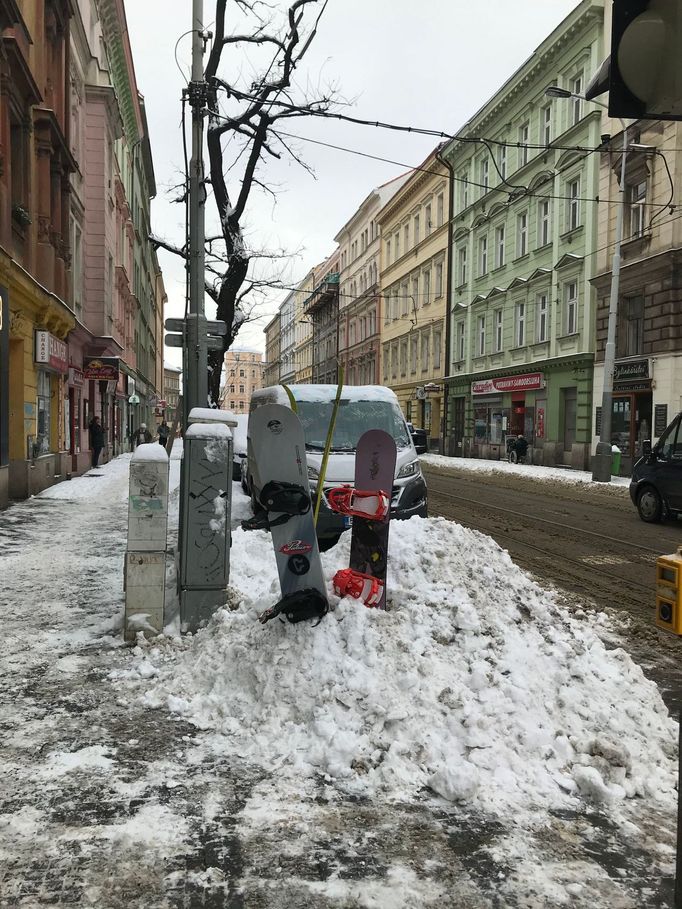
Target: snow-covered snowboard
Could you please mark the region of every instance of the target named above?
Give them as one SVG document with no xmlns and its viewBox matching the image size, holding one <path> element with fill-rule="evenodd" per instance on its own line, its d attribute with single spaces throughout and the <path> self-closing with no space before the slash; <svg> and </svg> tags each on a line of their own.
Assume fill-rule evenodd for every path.
<svg viewBox="0 0 682 909">
<path fill-rule="evenodd" d="M 290 408 L 274 403 L 256 408 L 249 417 L 248 432 L 261 486 L 259 500 L 267 514 L 279 575 L 282 599 L 258 617 L 264 623 L 283 613 L 291 623 L 310 618 L 321 618 L 329 609 L 313 518 L 303 428 L 297 416 Z"/>
<path fill-rule="evenodd" d="M 395 439 L 383 430 L 369 430 L 360 437 L 356 452 L 354 487 L 342 487 L 327 494 L 330 506 L 339 512 L 353 517 L 349 568 L 336 573 L 333 586 L 340 595 L 350 595 L 362 600 L 366 605 L 385 609 L 386 597 L 386 579 L 391 499 L 397 454 Z"/>
</svg>

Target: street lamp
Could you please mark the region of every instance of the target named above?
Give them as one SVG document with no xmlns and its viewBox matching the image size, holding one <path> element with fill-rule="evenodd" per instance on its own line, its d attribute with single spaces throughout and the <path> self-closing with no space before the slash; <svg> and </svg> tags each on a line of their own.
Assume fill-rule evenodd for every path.
<svg viewBox="0 0 682 909">
<path fill-rule="evenodd" d="M 615 357 L 615 347 L 618 312 L 619 285 L 624 213 L 626 201 L 625 189 L 626 161 L 628 145 L 628 127 L 623 119 L 619 118 L 623 132 L 620 189 L 620 203 L 617 210 L 616 228 L 612 261 L 612 270 L 607 337 L 604 360 L 604 373 L 601 414 L 600 439 L 597 445 L 592 467 L 592 480 L 600 482 L 611 482 L 612 443 L 611 439 L 613 388 Z M 548 86 L 545 90 L 545 95 L 554 98 L 577 98 L 589 101 L 608 110 L 608 105 L 558 86 Z"/>
</svg>

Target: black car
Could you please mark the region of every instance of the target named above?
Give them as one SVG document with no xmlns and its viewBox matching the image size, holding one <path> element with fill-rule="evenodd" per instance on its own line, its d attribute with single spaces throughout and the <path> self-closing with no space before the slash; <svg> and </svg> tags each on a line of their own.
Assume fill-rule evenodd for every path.
<svg viewBox="0 0 682 909">
<path fill-rule="evenodd" d="M 658 522 L 666 517 L 682 514 L 682 413 L 679 413 L 667 428 L 653 448 L 650 441 L 644 441 L 642 445 L 642 456 L 634 465 L 629 489 L 631 498 L 642 520 L 649 523 Z"/>
<path fill-rule="evenodd" d="M 428 450 L 428 439 L 426 430 L 421 428 L 416 428 L 413 424 L 408 422 L 408 426 L 417 454 L 425 454 Z"/>
</svg>

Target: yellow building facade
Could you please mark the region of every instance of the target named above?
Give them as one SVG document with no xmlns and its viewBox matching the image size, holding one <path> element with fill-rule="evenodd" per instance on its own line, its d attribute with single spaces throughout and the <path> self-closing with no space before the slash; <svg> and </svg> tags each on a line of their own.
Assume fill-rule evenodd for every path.
<svg viewBox="0 0 682 909">
<path fill-rule="evenodd" d="M 426 429 L 430 446 L 434 448 L 439 445 L 443 407 L 443 385 L 445 354 L 445 327 L 448 280 L 447 260 L 449 206 L 449 171 L 433 151 L 377 215 L 381 238 L 380 281 L 382 302 L 381 337 L 381 372 L 383 384 L 393 389 L 408 420 Z"/>
<path fill-rule="evenodd" d="M 295 331 L 296 343 L 294 359 L 295 363 L 295 384 L 307 384 L 312 383 L 313 371 L 313 328 L 311 320 L 305 314 L 305 304 L 315 288 L 315 276 L 320 267 L 317 266 L 310 271 L 299 285 L 296 291 L 295 306 Z"/>
</svg>

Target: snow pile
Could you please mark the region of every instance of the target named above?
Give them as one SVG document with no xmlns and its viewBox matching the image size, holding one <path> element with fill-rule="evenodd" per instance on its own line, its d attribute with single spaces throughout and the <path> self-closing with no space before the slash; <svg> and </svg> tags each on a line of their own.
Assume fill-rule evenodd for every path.
<svg viewBox="0 0 682 909">
<path fill-rule="evenodd" d="M 410 798 L 426 785 L 446 799 L 463 801 L 500 814 L 543 806 L 575 806 L 581 796 L 610 806 L 635 795 L 672 801 L 675 782 L 676 725 L 670 720 L 656 687 L 623 650 L 607 651 L 596 632 L 600 619 L 574 618 L 514 564 L 506 553 L 487 537 L 443 519 L 414 520 L 392 524 L 389 577 L 389 612 L 370 610 L 346 598 L 316 627 L 275 622 L 261 627 L 256 613 L 278 600 L 278 582 L 268 534 L 234 532 L 231 581 L 238 591 L 231 609 L 221 610 L 207 629 L 189 639 L 162 639 L 137 649 L 137 667 L 118 680 L 141 687 L 146 704 L 171 710 L 200 727 L 222 734 L 219 748 L 293 778 L 321 773 L 349 792 Z M 348 534 L 324 557 L 326 577 L 348 564 Z"/>
<path fill-rule="evenodd" d="M 434 467 L 440 472 L 444 471 L 457 473 L 470 472 L 510 474 L 522 478 L 578 485 L 594 483 L 591 472 L 563 468 L 526 464 L 514 464 L 504 460 L 493 460 L 473 458 L 456 458 L 433 454 L 422 454 L 419 460 L 427 466 Z M 597 483 L 600 490 L 616 490 L 618 495 L 628 495 L 630 477 L 612 476 L 609 484 Z"/>
</svg>

